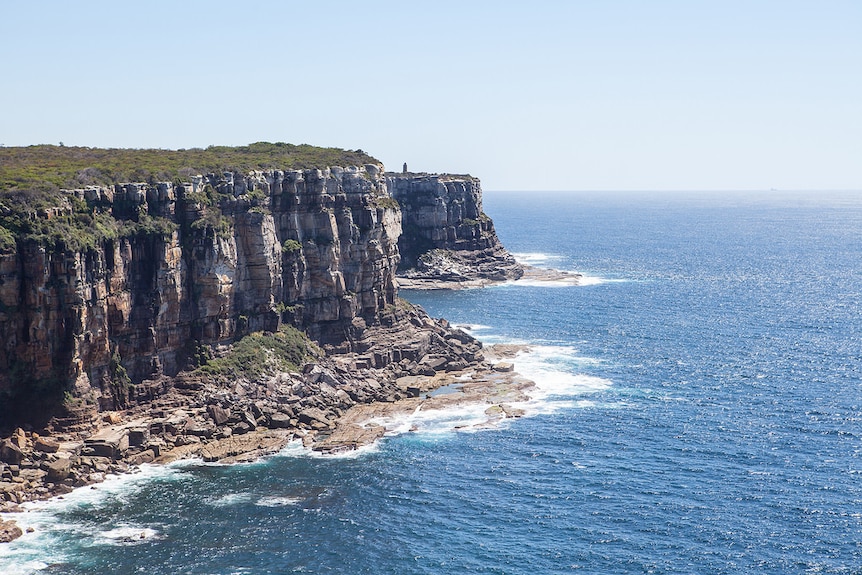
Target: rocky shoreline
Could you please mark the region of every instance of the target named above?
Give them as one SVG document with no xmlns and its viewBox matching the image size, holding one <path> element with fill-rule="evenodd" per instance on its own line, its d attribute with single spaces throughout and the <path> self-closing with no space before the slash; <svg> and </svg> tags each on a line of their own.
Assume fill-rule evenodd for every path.
<svg viewBox="0 0 862 575">
<path fill-rule="evenodd" d="M 0 513 L 19 510 L 22 503 L 55 497 L 145 464 L 192 458 L 230 463 L 276 452 L 295 439 L 316 452 L 333 453 L 360 448 L 393 431 L 393 422 L 411 414 L 467 403 L 484 406 L 484 425 L 522 414 L 515 404 L 525 401 L 531 384 L 514 373 L 512 364 L 488 353 L 476 339 L 398 298 L 398 288 L 459 289 L 517 280 L 577 283 L 579 275 L 524 267 L 504 248 L 483 208 L 480 180 L 466 175 L 389 173 L 369 157 L 359 165 L 323 168 L 224 169 L 206 173 L 191 168 L 172 181 L 122 182 L 52 190 L 41 196 L 32 190 L 18 190 L 1 217 L 20 234 L 12 248 L 0 253 L 0 330 L 7 335 L 0 349 L 0 415 L 7 436 L 0 438 Z M 238 159 L 251 152 L 271 154 L 277 167 L 286 145 L 262 143 L 230 151 Z M 0 521 L 0 542 L 20 536 L 20 528 Z M 45 147 L 28 161 L 50 163 L 55 150 Z M 44 424 L 59 406 L 63 411 Z"/>
<path fill-rule="evenodd" d="M 549 284 L 580 285 L 584 275 L 579 273 L 519 264 L 520 268 L 523 272 L 518 278 L 506 277 L 477 277 L 476 275 L 439 271 L 434 274 L 425 275 L 413 272 L 406 273 L 397 277 L 399 289 L 432 290 L 451 290 L 479 288 L 506 283 L 528 282 L 544 282 Z"/>
<path fill-rule="evenodd" d="M 41 430 L 18 429 L 0 442 L 0 512 L 20 511 L 23 502 L 52 498 L 104 480 L 107 475 L 130 472 L 143 463 L 165 464 L 179 459 L 192 458 L 229 463 L 247 461 L 278 451 L 297 438 L 309 449 L 323 453 L 340 453 L 370 444 L 392 430 L 386 423 L 414 411 L 440 409 L 463 403 L 486 404 L 487 424 L 522 413 L 511 405 L 525 400 L 532 383 L 518 376 L 506 358 L 511 349 L 482 349 L 482 344 L 465 332 L 451 326 L 444 320 L 435 320 L 413 307 L 392 322 L 364 329 L 363 338 L 352 345 L 362 353 L 331 349 L 317 361 L 305 364 L 301 373 L 282 373 L 264 382 L 236 381 L 231 388 L 185 374 L 168 381 L 152 382 L 151 389 L 161 389 L 161 394 L 130 409 L 98 413 L 95 417 L 80 416 L 75 423 L 56 421 Z M 11 541 L 22 534 L 14 522 L 0 520 L 0 541 Z"/>
</svg>

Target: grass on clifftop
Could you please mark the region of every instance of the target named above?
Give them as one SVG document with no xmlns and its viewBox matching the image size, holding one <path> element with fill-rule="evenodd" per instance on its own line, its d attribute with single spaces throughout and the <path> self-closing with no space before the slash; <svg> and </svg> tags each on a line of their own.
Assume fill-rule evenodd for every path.
<svg viewBox="0 0 862 575">
<path fill-rule="evenodd" d="M 60 192 L 61 188 L 72 189 L 90 185 L 109 185 L 126 182 L 187 180 L 191 175 L 232 171 L 243 173 L 259 169 L 304 169 L 357 165 L 379 162 L 361 150 L 350 151 L 341 149 L 279 143 L 260 142 L 240 147 L 212 146 L 205 149 L 173 150 L 141 149 L 106 149 L 44 145 L 24 147 L 0 147 L 0 254 L 14 251 L 17 238 L 32 239 L 46 246 L 56 246 L 74 250 L 93 248 L 102 240 L 141 234 L 169 235 L 176 228 L 175 224 L 164 218 L 146 216 L 133 222 L 116 220 L 101 207 L 87 205 L 84 201 Z M 218 210 L 210 210 L 213 221 L 201 221 L 217 230 L 224 227 Z M 60 207 L 49 216 L 35 217 L 38 212 Z"/>
<path fill-rule="evenodd" d="M 241 379 L 256 382 L 280 372 L 298 371 L 303 363 L 319 351 L 304 333 L 291 326 L 284 325 L 276 332 L 257 332 L 249 334 L 234 344 L 229 352 L 225 355 L 208 361 L 197 369 L 196 373 L 219 380 L 230 381 Z"/>
<path fill-rule="evenodd" d="M 305 169 L 380 163 L 376 159 L 361 150 L 348 150 L 282 143 L 259 142 L 239 147 L 217 146 L 180 150 L 144 149 L 107 149 L 45 145 L 22 147 L 0 147 L 0 191 L 13 189 L 60 188 L 78 188 L 88 185 L 106 185 L 124 182 L 171 181 L 191 175 L 227 171 L 246 172 L 259 169 Z"/>
</svg>

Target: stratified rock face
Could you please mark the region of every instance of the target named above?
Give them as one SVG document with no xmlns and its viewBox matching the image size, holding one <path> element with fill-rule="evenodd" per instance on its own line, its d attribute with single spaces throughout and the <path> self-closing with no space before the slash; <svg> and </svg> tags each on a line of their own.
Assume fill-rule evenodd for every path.
<svg viewBox="0 0 862 575">
<path fill-rule="evenodd" d="M 501 281 L 520 278 L 524 270 L 505 249 L 497 237 L 492 221 L 482 210 L 482 193 L 479 179 L 468 176 L 387 173 L 389 191 L 401 206 L 403 233 L 398 243 L 401 256 L 400 274 L 413 280 L 420 280 L 469 283 L 474 280 Z"/>
<path fill-rule="evenodd" d="M 388 193 L 381 166 L 371 165 L 323 170 L 253 172 L 197 176 L 189 183 L 130 184 L 68 191 L 69 196 L 96 205 L 120 220 L 137 224 L 136 232 L 101 241 L 97 247 L 75 251 L 19 239 L 17 251 L 0 255 L 0 394 L 15 395 L 23 384 L 73 389 L 73 395 L 98 399 L 104 409 L 124 398 L 123 385 L 162 375 L 175 375 L 200 346 L 218 346 L 254 330 L 276 329 L 280 321 L 292 322 L 319 340 L 349 341 L 358 327 L 374 321 L 382 311 L 396 301 L 395 271 L 399 262 L 397 240 L 401 231 L 400 212 Z M 156 220 L 170 225 L 150 231 L 141 223 Z"/>
</svg>

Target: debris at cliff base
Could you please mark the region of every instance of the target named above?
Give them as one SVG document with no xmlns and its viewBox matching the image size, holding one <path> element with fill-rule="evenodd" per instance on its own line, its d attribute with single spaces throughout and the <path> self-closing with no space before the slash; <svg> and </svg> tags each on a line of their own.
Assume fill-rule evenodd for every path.
<svg viewBox="0 0 862 575">
<path fill-rule="evenodd" d="M 391 406 L 399 410 L 409 398 L 425 402 L 418 396 L 459 379 L 466 373 L 493 373 L 491 365 L 485 361 L 481 343 L 444 320 L 434 320 L 418 308 L 405 305 L 379 324 L 366 328 L 350 342 L 348 350 L 333 346 L 318 348 L 300 365 L 290 366 L 290 371 L 260 368 L 232 371 L 199 369 L 161 380 L 150 388 L 161 392 L 120 410 L 94 414 L 71 428 L 58 418 L 40 430 L 18 429 L 0 441 L 0 511 L 10 511 L 25 501 L 49 498 L 102 480 L 109 474 L 126 472 L 145 462 L 165 463 L 178 459 L 196 457 L 209 461 L 233 462 L 252 459 L 277 451 L 297 437 L 316 450 L 328 452 L 353 449 L 379 439 L 386 428 L 354 424 L 358 406 L 370 406 L 367 414 Z M 227 352 L 221 365 L 235 366 L 238 362 Z M 465 385 L 474 398 L 485 392 Z"/>
</svg>

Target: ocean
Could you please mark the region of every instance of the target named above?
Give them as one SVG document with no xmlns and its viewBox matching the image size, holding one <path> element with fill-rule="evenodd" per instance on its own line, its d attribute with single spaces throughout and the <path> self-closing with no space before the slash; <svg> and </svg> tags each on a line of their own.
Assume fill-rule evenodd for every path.
<svg viewBox="0 0 862 575">
<path fill-rule="evenodd" d="M 525 263 L 584 273 L 583 286 L 522 282 L 455 292 L 403 292 L 431 314 L 464 326 L 486 343 L 523 343 L 533 351 L 515 359 L 516 368 L 539 384 L 524 416 L 491 428 L 475 428 L 475 410 L 415 414 L 400 433 L 346 457 L 313 456 L 296 445 L 260 462 L 227 466 L 193 461 L 142 470 L 28 509 L 18 520 L 35 531 L 0 549 L 0 573 L 89 574 L 122 573 L 197 574 L 367 573 L 372 574 L 599 574 L 862 573 L 862 193 L 567 194 L 485 192 L 485 206 L 504 244 Z"/>
</svg>

